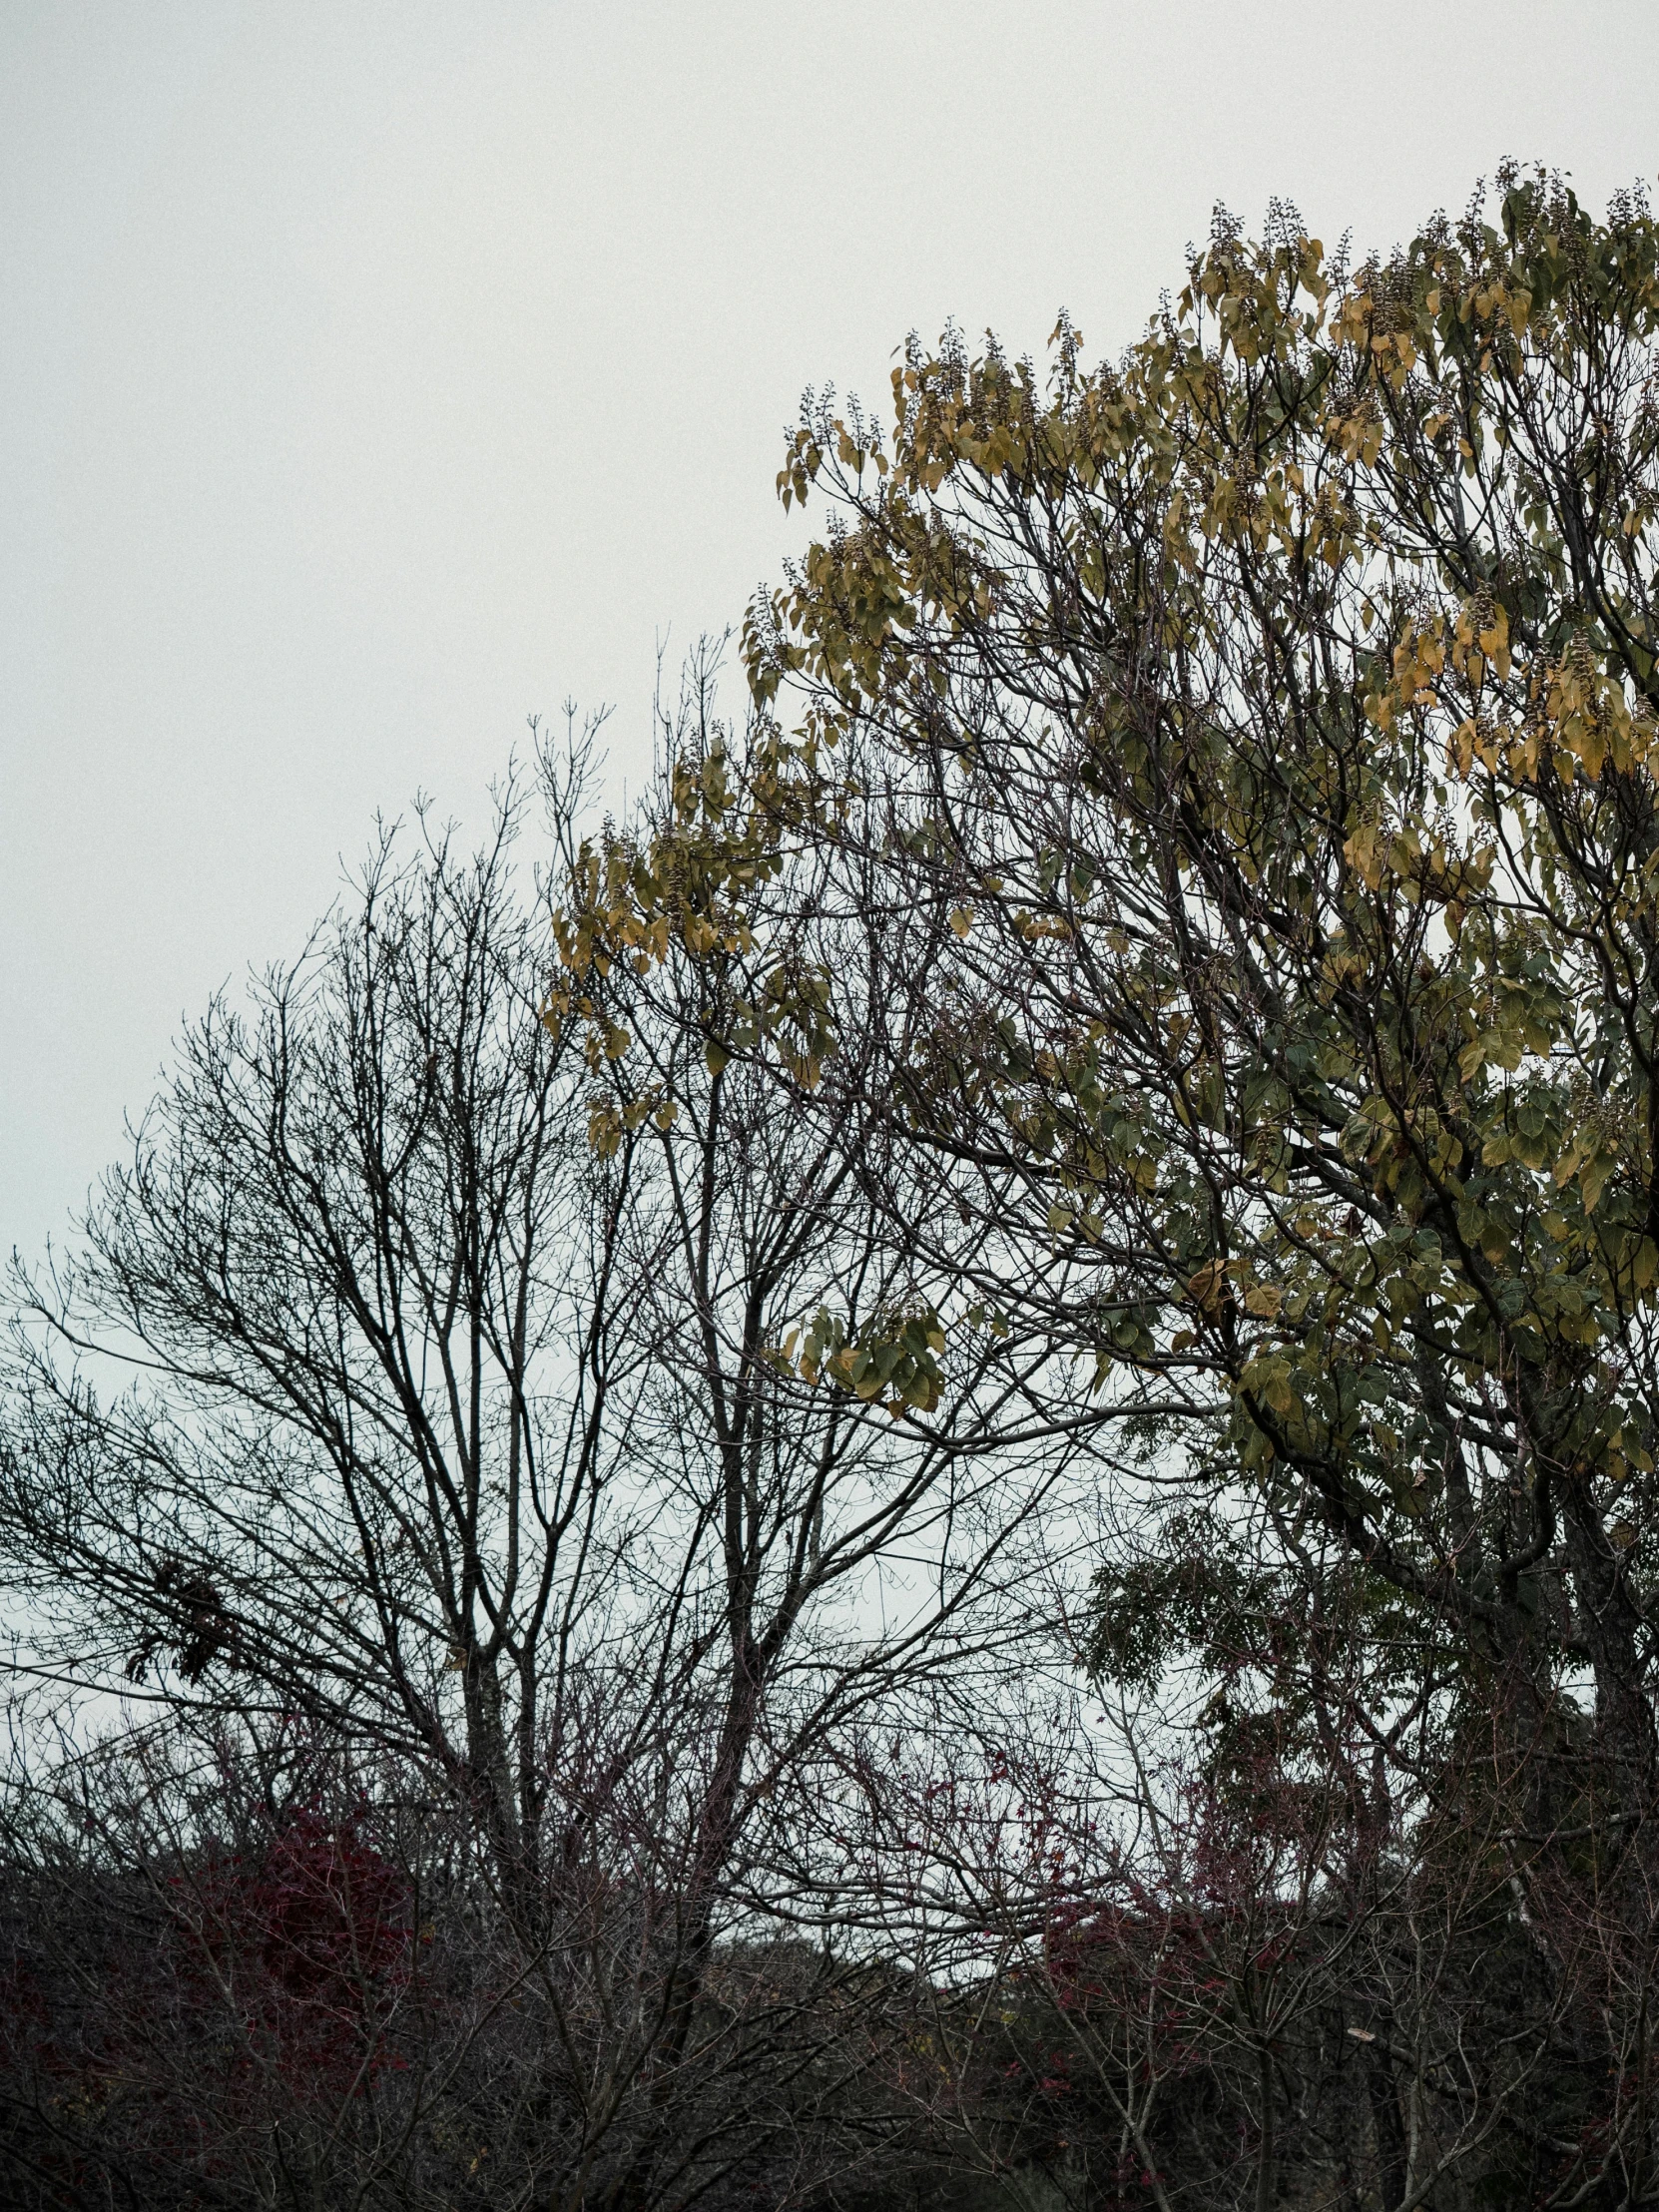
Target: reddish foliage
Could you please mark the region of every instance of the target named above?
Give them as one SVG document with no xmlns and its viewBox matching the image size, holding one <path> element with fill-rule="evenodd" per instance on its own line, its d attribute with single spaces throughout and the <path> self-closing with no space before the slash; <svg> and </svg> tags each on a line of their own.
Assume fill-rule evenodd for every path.
<svg viewBox="0 0 1659 2212">
<path fill-rule="evenodd" d="M 386 2060 L 383 2026 L 408 1975 L 412 1935 L 406 1879 L 364 1839 L 356 1820 L 332 1822 L 313 1807 L 292 1818 L 254 1863 L 246 1855 L 210 1856 L 193 1876 L 170 1881 L 176 1924 L 194 1946 L 184 1970 L 198 2000 L 234 2006 L 241 2033 L 234 2070 L 249 2071 L 258 2061 L 275 2062 L 290 2089 L 335 2097 L 359 2089 Z"/>
</svg>

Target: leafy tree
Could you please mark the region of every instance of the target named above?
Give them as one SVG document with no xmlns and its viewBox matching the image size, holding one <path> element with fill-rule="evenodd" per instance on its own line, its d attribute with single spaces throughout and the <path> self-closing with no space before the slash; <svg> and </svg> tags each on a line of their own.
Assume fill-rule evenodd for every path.
<svg viewBox="0 0 1659 2212">
<path fill-rule="evenodd" d="M 748 883 L 783 885 L 790 850 L 810 845 L 854 928 L 889 917 L 887 1061 L 871 1100 L 898 1141 L 945 1156 L 1003 1241 L 1002 1323 L 1093 1361 L 1101 1419 L 1142 1418 L 1303 1517 L 1312 1514 L 1468 1654 L 1533 1670 L 1593 1669 L 1599 1732 L 1625 1789 L 1652 1769 L 1648 1684 L 1659 1209 L 1655 1162 L 1659 860 L 1653 768 L 1659 507 L 1659 231 L 1636 194 L 1596 224 L 1557 180 L 1503 173 L 1498 221 L 1436 219 L 1402 252 L 1350 270 L 1279 207 L 1259 245 L 1222 217 L 1182 291 L 1120 362 L 1090 370 L 1063 320 L 1051 373 L 951 337 L 896 368 L 893 453 L 855 409 L 810 408 L 779 481 L 785 501 L 829 495 L 832 527 L 749 619 L 744 650 L 764 719 L 699 850 L 746 930 Z M 782 1065 L 809 1092 L 835 1030 L 837 974 L 773 978 L 774 1029 L 814 1007 L 818 1051 Z M 692 950 L 713 906 L 678 876 L 676 908 L 641 873 L 625 929 L 675 929 Z"/>
<path fill-rule="evenodd" d="M 854 406 L 810 399 L 778 480 L 784 503 L 827 501 L 830 524 L 744 628 L 756 723 L 678 827 L 572 885 L 562 950 L 590 1022 L 606 1018 L 602 961 L 755 946 L 758 981 L 717 1046 L 770 1064 L 805 1117 L 861 1096 L 864 1172 L 935 1286 L 943 1369 L 988 1331 L 1023 1368 L 1034 1408 L 1121 1455 L 1112 1491 L 1143 1508 L 1105 1563 L 1093 1657 L 1106 1676 L 1151 1687 L 1185 1659 L 1235 1691 L 1214 1755 L 1224 1766 L 1268 1700 L 1292 1714 L 1305 1772 L 1319 1767 L 1320 1680 L 1334 1642 L 1355 1656 L 1342 1720 L 1392 1777 L 1388 1822 L 1448 1821 L 1476 1854 L 1457 1879 L 1476 1922 L 1548 1893 L 1591 1915 L 1625 1995 L 1606 2015 L 1619 2087 L 1608 2113 L 1578 2115 L 1528 2155 L 1558 2189 L 1650 2188 L 1647 2013 L 1659 1606 L 1659 231 L 1640 192 L 1593 220 L 1558 178 L 1506 169 L 1458 222 L 1436 216 L 1405 249 L 1353 266 L 1277 205 L 1259 243 L 1224 216 L 1140 343 L 1096 368 L 1062 317 L 1047 374 L 996 344 L 910 344 L 894 373 L 891 441 Z M 817 962 L 766 957 L 811 915 Z"/>
</svg>

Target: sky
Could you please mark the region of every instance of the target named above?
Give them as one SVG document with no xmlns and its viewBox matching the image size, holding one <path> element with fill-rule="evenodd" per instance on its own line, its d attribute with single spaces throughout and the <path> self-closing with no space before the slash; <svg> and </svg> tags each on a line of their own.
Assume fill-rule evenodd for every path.
<svg viewBox="0 0 1659 2212">
<path fill-rule="evenodd" d="M 171 0 L 0 0 L 0 1246 L 36 1259 L 69 1222 L 211 994 L 295 951 L 373 832 L 421 793 L 471 825 L 534 715 L 607 706 L 612 794 L 647 760 L 657 662 L 730 625 L 811 527 L 780 513 L 773 479 L 805 386 L 831 383 L 885 407 L 893 348 L 950 320 L 1038 353 L 1064 304 L 1096 354 L 1134 337 L 1222 200 L 1255 226 L 1273 195 L 1294 201 L 1317 236 L 1386 249 L 1510 155 L 1566 169 L 1587 201 L 1659 171 L 1659 8 L 1650 0 L 1411 0 L 1364 11 L 1285 0 L 1070 0 L 714 4 Z"/>
</svg>

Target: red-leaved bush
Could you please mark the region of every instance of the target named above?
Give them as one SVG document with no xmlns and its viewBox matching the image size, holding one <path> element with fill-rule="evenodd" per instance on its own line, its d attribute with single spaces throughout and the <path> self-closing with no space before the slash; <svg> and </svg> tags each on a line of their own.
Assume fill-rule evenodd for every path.
<svg viewBox="0 0 1659 2212">
<path fill-rule="evenodd" d="M 334 1821 L 310 1806 L 276 1831 L 259 1853 L 207 1851 L 200 1866 L 168 1878 L 167 1895 L 182 1983 L 206 2011 L 221 2004 L 236 2024 L 226 2056 L 232 2074 L 276 2069 L 295 2094 L 332 2099 L 359 2091 L 386 2060 L 385 2025 L 408 1976 L 412 1936 L 408 1881 L 366 1839 L 358 1816 Z"/>
</svg>

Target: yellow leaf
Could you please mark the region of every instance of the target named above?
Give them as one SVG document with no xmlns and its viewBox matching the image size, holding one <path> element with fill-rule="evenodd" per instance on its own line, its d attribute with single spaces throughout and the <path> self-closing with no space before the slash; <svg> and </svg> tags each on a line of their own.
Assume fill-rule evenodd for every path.
<svg viewBox="0 0 1659 2212">
<path fill-rule="evenodd" d="M 1219 1306 L 1222 1286 L 1225 1274 L 1225 1263 L 1215 1259 L 1197 1271 L 1188 1281 L 1187 1288 L 1189 1294 L 1204 1311 L 1209 1312 Z"/>
</svg>

